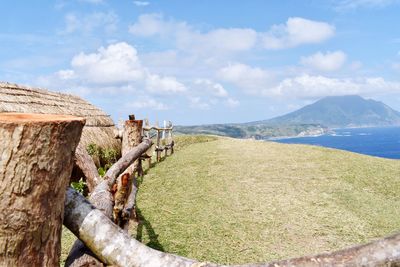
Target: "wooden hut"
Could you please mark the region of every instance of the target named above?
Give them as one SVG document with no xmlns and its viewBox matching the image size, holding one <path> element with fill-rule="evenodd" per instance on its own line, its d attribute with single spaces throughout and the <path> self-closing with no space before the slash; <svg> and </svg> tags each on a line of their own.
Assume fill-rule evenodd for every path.
<svg viewBox="0 0 400 267">
<path fill-rule="evenodd" d="M 51 114 L 59 114 L 72 115 L 86 118 L 86 123 L 83 130 L 79 146 L 85 149 L 89 143 L 94 143 L 104 148 L 112 148 L 118 151 L 121 149 L 121 142 L 114 138 L 114 131 L 116 128 L 114 123 L 110 116 L 97 107 L 78 97 L 73 95 L 55 92 L 37 88 L 32 88 L 15 84 L 0 82 L 0 112 L 42 113 Z"/>
</svg>

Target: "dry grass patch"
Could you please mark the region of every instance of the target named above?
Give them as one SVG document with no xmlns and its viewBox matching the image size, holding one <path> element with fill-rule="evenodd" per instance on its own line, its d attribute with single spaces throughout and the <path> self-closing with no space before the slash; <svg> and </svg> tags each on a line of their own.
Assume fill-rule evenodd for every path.
<svg viewBox="0 0 400 267">
<path fill-rule="evenodd" d="M 301 145 L 291 145 L 257 141 L 217 138 L 196 144 L 196 139 L 205 137 L 179 137 L 176 143 L 193 138 L 189 144 L 183 147 L 173 156 L 160 163 L 146 175 L 140 187 L 138 198 L 138 205 L 144 224 L 137 232 L 140 240 L 155 248 L 193 258 L 227 264 L 266 261 L 322 252 L 364 242 L 394 232 L 400 228 L 400 161 L 376 158 L 337 150 Z"/>
<path fill-rule="evenodd" d="M 365 242 L 400 230 L 400 161 L 377 158 L 331 149 L 302 145 L 293 145 L 206 136 L 178 136 L 176 142 L 176 154 L 157 164 L 147 174 L 139 186 L 138 205 L 142 223 L 139 227 L 132 227 L 133 237 L 154 248 L 203 261 L 209 261 L 227 264 L 262 262 L 323 252 Z M 74 239 L 71 233 L 63 228 L 62 259 L 65 260 Z"/>
</svg>

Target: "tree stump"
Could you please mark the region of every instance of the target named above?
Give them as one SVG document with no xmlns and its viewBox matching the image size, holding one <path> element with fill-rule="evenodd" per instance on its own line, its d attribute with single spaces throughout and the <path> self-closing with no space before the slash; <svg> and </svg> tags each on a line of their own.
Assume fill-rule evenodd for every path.
<svg viewBox="0 0 400 267">
<path fill-rule="evenodd" d="M 61 249 L 61 233 L 64 210 L 65 191 L 68 184 L 73 165 L 73 155 L 80 138 L 85 121 L 83 118 L 58 115 L 7 113 L 0 113 L 0 230 L 0 266 L 58 266 Z"/>
</svg>

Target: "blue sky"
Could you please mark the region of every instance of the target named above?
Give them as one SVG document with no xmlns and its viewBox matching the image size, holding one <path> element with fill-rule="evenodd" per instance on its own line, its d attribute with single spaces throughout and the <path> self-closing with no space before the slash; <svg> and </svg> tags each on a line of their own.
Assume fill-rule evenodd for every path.
<svg viewBox="0 0 400 267">
<path fill-rule="evenodd" d="M 148 118 L 152 121 L 168 119 L 183 125 L 231 122 L 244 122 L 266 119 L 292 111 L 325 96 L 355 94 L 382 101 L 400 111 L 400 0 L 307 0 L 253 1 L 213 0 L 194 1 L 176 0 L 154 1 L 112 0 L 83 0 L 29 1 L 15 0 L 1 2 L 0 31 L 0 80 L 75 94 L 82 97 L 105 110 L 115 121 L 127 118 L 127 114 L 136 114 L 138 118 Z"/>
</svg>

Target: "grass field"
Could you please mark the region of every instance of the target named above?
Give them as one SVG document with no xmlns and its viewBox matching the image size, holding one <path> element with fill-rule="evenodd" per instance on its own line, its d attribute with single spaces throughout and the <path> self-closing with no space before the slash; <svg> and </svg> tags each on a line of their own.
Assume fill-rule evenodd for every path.
<svg viewBox="0 0 400 267">
<path fill-rule="evenodd" d="M 363 243 L 394 232 L 400 229 L 400 161 L 376 158 L 337 150 L 301 145 L 290 145 L 257 141 L 210 137 L 181 136 L 176 140 L 177 152 L 148 171 L 140 186 L 138 197 L 138 207 L 142 222 L 141 227 L 133 227 L 132 232 L 134 237 L 154 248 L 203 261 L 209 261 L 227 264 L 261 262 L 328 251 L 359 243 Z M 68 252 L 68 233 L 63 236 L 63 253 Z"/>
</svg>

